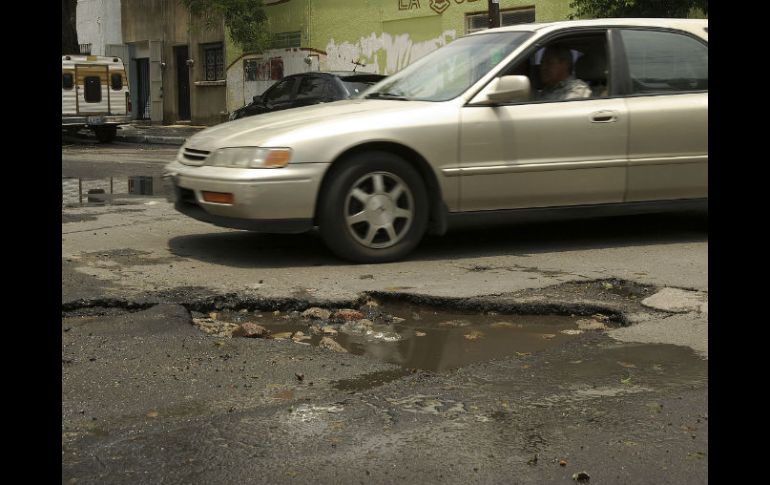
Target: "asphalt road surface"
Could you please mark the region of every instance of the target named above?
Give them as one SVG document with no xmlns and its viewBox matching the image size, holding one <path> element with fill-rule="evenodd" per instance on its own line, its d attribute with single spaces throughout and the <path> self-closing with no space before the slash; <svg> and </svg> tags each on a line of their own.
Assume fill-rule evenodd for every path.
<svg viewBox="0 0 770 485">
<path fill-rule="evenodd" d="M 708 467 L 708 229 L 705 215 L 692 213 L 525 223 L 457 230 L 441 237 L 428 237 L 406 261 L 379 265 L 351 265 L 332 256 L 315 233 L 299 235 L 263 235 L 214 227 L 182 216 L 163 198 L 155 180 L 177 150 L 165 147 L 76 143 L 62 146 L 62 176 L 70 198 L 62 208 L 62 483 L 575 483 L 580 479 L 589 484 L 707 483 Z M 436 346 L 447 355 L 469 352 L 506 326 L 528 328 L 526 314 L 578 321 L 568 338 L 560 332 L 538 334 L 549 343 L 540 350 L 512 349 L 511 354 L 438 371 L 394 365 L 376 353 L 335 352 L 296 338 L 238 338 L 203 332 L 203 322 L 227 327 L 225 311 L 257 323 L 284 317 L 303 323 L 300 313 L 312 307 L 369 311 L 393 303 L 467 315 L 468 324 L 452 320 L 430 327 L 413 310 L 402 314 L 401 332 L 412 325 L 431 340 L 442 325 L 469 329 L 459 344 Z M 309 329 L 343 333 L 349 328 L 330 318 L 307 319 Z M 109 199 L 108 204 L 88 203 L 88 190 L 104 190 Z M 386 331 L 358 335 L 363 339 L 382 338 Z M 71 190 L 86 190 L 76 202 Z"/>
</svg>

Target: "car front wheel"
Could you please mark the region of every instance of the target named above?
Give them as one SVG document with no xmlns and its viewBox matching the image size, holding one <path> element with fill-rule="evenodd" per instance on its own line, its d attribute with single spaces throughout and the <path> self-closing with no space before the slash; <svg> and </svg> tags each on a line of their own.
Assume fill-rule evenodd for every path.
<svg viewBox="0 0 770 485">
<path fill-rule="evenodd" d="M 414 167 L 396 155 L 384 152 L 370 152 L 360 154 L 332 169 L 330 181 L 320 199 L 319 225 L 321 235 L 328 247 L 341 258 L 360 263 L 375 263 L 391 261 L 402 258 L 416 247 L 425 233 L 428 217 L 428 200 L 422 178 Z"/>
</svg>

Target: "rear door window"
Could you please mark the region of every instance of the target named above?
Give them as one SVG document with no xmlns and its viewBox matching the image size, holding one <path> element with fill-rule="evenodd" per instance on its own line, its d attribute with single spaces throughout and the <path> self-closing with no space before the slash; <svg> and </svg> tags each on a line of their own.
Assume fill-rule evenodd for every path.
<svg viewBox="0 0 770 485">
<path fill-rule="evenodd" d="M 687 35 L 671 32 L 636 30 L 621 30 L 622 41 L 625 48 L 631 82 L 631 94 L 658 94 L 708 90 L 708 47 L 703 43 Z"/>
<path fill-rule="evenodd" d="M 96 103 L 100 102 L 102 98 L 101 81 L 99 76 L 86 76 L 84 81 L 85 85 L 84 93 L 85 101 L 91 103 Z"/>
</svg>

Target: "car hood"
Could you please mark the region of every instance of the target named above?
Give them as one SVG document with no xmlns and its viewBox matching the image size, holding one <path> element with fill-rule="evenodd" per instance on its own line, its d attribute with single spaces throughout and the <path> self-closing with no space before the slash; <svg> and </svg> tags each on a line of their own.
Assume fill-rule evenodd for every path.
<svg viewBox="0 0 770 485">
<path fill-rule="evenodd" d="M 187 140 L 185 146 L 197 149 L 211 151 L 224 147 L 241 146 L 287 146 L 273 143 L 285 143 L 292 140 L 291 134 L 311 127 L 315 130 L 329 132 L 338 129 L 343 131 L 353 126 L 362 127 L 368 120 L 377 119 L 382 122 L 382 117 L 395 112 L 401 119 L 413 110 L 419 110 L 436 103 L 413 101 L 355 99 L 345 100 L 305 107 L 291 109 L 258 115 L 231 121 L 208 128 L 194 135 Z"/>
</svg>

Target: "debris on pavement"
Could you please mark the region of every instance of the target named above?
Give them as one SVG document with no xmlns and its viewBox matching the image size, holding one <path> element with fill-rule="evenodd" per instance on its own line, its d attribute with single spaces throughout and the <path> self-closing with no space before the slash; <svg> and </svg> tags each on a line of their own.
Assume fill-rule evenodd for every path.
<svg viewBox="0 0 770 485">
<path fill-rule="evenodd" d="M 572 475 L 572 479 L 578 482 L 579 483 L 585 483 L 589 481 L 590 480 L 590 476 L 587 472 L 583 471 L 579 472 L 577 472 Z"/>
<path fill-rule="evenodd" d="M 264 327 L 251 322 L 247 322 L 238 326 L 232 333 L 232 337 L 260 338 L 266 338 L 270 336 L 270 331 Z"/>
</svg>

